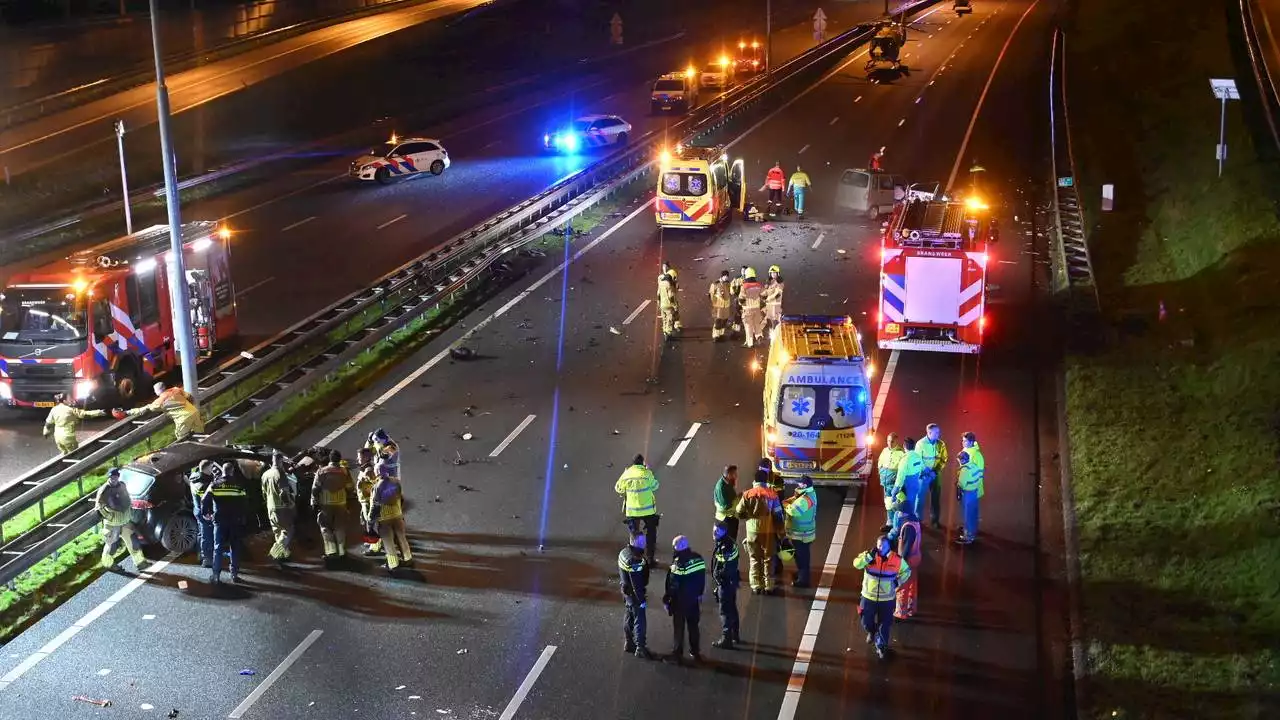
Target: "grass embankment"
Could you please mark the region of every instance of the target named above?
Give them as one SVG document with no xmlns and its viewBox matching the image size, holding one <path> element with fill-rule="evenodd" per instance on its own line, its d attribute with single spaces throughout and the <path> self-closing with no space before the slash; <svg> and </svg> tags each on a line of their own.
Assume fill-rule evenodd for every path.
<svg viewBox="0 0 1280 720">
<path fill-rule="evenodd" d="M 1214 158 L 1220 107 L 1209 91 L 1208 77 L 1237 77 L 1242 86 L 1252 79 L 1246 67 L 1234 67 L 1227 25 L 1230 2 L 1194 0 L 1122 2 L 1078 0 L 1067 46 L 1069 108 L 1093 257 L 1110 340 L 1102 351 L 1067 358 L 1067 396 L 1090 678 L 1091 717 L 1228 718 L 1279 717 L 1280 589 L 1280 229 L 1269 198 L 1268 167 L 1258 159 L 1238 101 L 1228 106 L 1229 161 L 1220 180 Z M 1097 202 L 1102 182 L 1116 183 L 1117 212 L 1101 214 Z"/>
</svg>

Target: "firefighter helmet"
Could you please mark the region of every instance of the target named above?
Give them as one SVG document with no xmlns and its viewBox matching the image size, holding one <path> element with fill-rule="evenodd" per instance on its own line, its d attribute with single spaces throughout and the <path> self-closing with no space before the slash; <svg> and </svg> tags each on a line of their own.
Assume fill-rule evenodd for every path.
<svg viewBox="0 0 1280 720">
<path fill-rule="evenodd" d="M 769 273 L 773 273 L 780 274 L 782 269 L 776 264 L 769 267 Z"/>
<path fill-rule="evenodd" d="M 753 280 L 757 278 L 757 274 L 754 268 L 748 267 L 743 276 L 747 279 Z"/>
</svg>

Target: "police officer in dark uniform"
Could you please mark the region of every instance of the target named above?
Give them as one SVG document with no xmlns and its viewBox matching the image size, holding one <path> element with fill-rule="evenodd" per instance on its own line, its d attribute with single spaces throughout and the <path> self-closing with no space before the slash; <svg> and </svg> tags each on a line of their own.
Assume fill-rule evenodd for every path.
<svg viewBox="0 0 1280 720">
<path fill-rule="evenodd" d="M 198 553 L 201 565 L 205 568 L 212 568 L 214 541 L 213 524 L 204 514 L 202 507 L 202 499 L 204 494 L 213 482 L 214 478 L 212 471 L 213 463 L 206 459 L 190 471 L 188 479 L 192 499 L 193 509 L 198 529 Z"/>
<path fill-rule="evenodd" d="M 714 583 L 713 592 L 717 600 L 722 626 L 722 637 L 711 644 L 715 647 L 725 649 L 734 649 L 736 644 L 742 643 L 739 632 L 739 614 L 736 599 L 740 583 L 739 552 L 735 541 L 723 523 L 717 523 L 714 530 L 715 544 L 713 553 L 712 576 Z"/>
<path fill-rule="evenodd" d="M 706 568 L 704 559 L 689 548 L 688 539 L 682 535 L 673 540 L 674 556 L 667 575 L 664 599 L 664 604 L 673 621 L 673 647 L 670 660 L 684 665 L 684 641 L 687 628 L 690 654 L 694 662 L 701 662 L 699 626 L 700 606 L 706 583 Z"/>
<path fill-rule="evenodd" d="M 210 519 L 213 525 L 213 548 L 211 584 L 219 584 L 223 557 L 229 551 L 232 582 L 240 582 L 239 563 L 242 550 L 243 528 L 248 510 L 247 495 L 243 480 L 239 475 L 237 465 L 234 461 L 214 466 L 212 483 L 201 498 L 201 514 Z"/>
<path fill-rule="evenodd" d="M 647 647 L 647 618 L 646 614 L 647 600 L 647 588 L 650 572 L 650 568 L 645 556 L 646 542 L 645 534 L 632 535 L 629 545 L 619 553 L 618 562 L 620 587 L 625 599 L 624 628 L 625 637 L 624 652 L 633 653 L 636 657 L 648 660 L 653 657 Z"/>
</svg>

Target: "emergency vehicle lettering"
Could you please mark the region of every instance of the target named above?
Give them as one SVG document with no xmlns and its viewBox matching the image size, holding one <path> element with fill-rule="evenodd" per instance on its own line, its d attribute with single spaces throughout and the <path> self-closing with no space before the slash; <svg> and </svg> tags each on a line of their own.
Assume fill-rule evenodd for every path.
<svg viewBox="0 0 1280 720">
<path fill-rule="evenodd" d="M 847 386 L 856 386 L 861 384 L 862 376 L 828 375 L 788 375 L 784 384 L 788 385 Z"/>
<path fill-rule="evenodd" d="M 819 439 L 821 431 L 813 430 L 805 430 L 787 429 L 785 432 L 785 436 L 789 438 L 803 440 L 815 440 Z"/>
</svg>

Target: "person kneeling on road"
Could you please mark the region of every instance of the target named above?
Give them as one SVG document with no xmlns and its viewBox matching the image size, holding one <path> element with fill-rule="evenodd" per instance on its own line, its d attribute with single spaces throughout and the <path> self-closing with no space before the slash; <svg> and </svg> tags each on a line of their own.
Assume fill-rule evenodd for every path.
<svg viewBox="0 0 1280 720">
<path fill-rule="evenodd" d="M 618 557 L 619 578 L 620 588 L 625 600 L 624 623 L 624 652 L 632 653 L 640 659 L 652 660 L 653 656 L 647 648 L 647 590 L 650 574 L 650 567 L 645 557 L 646 537 L 641 534 L 631 536 L 628 546 L 621 550 Z"/>
<path fill-rule="evenodd" d="M 135 563 L 136 569 L 140 570 L 147 560 L 138 545 L 134 536 L 134 527 L 131 521 L 132 505 L 128 489 L 121 480 L 120 468 L 111 468 L 108 472 L 107 481 L 97 491 L 94 502 L 95 510 L 103 519 L 103 528 L 104 542 L 101 561 L 102 568 L 111 568 L 114 564 L 114 548 L 116 543 L 122 539 Z"/>
<path fill-rule="evenodd" d="M 701 662 L 699 625 L 701 600 L 705 590 L 706 582 L 705 561 L 700 555 L 690 549 L 687 538 L 682 535 L 673 539 L 673 558 L 668 572 L 663 602 L 673 622 L 673 649 L 669 659 L 679 664 L 684 664 L 684 643 L 686 628 L 688 632 L 690 655 L 693 661 Z"/>
<path fill-rule="evenodd" d="M 854 567 L 864 571 L 859 612 L 868 643 L 874 643 L 877 656 L 885 660 L 889 651 L 890 635 L 896 608 L 896 589 L 910 577 L 911 569 L 892 548 L 890 540 L 885 534 L 877 538 L 873 549 L 864 552 L 854 559 Z"/>
</svg>

